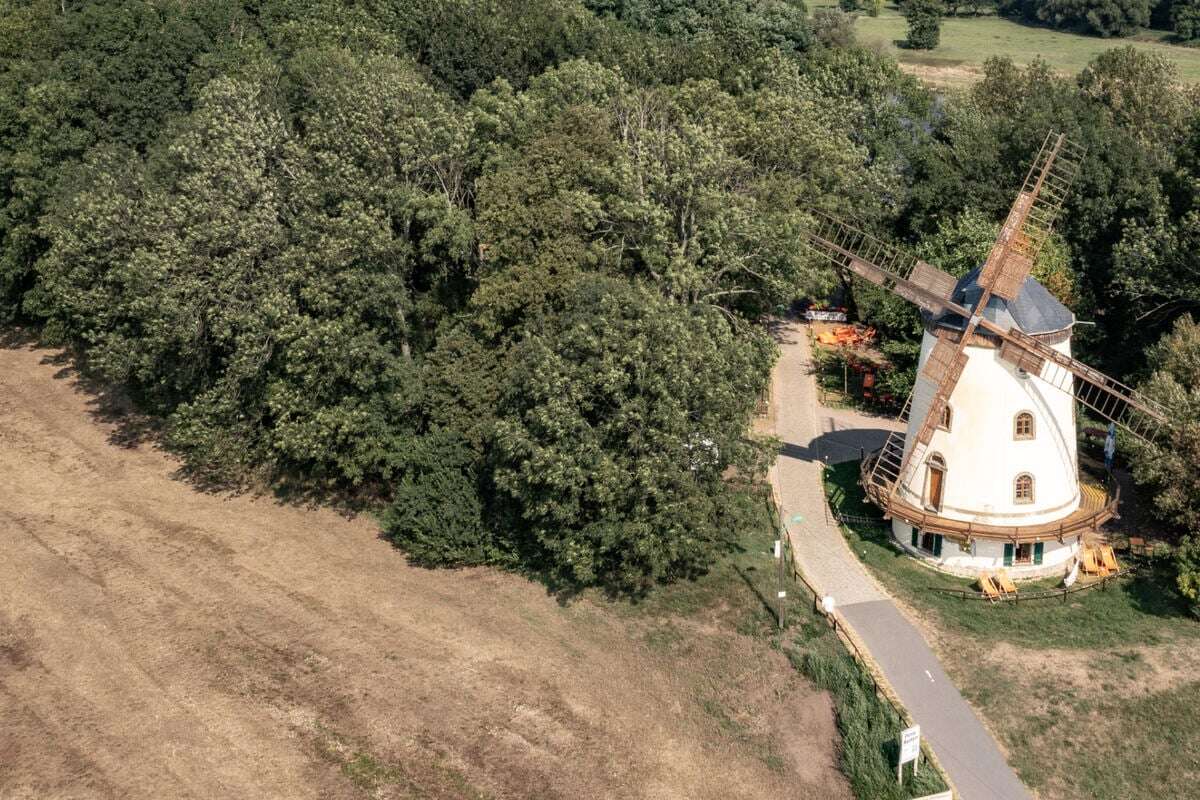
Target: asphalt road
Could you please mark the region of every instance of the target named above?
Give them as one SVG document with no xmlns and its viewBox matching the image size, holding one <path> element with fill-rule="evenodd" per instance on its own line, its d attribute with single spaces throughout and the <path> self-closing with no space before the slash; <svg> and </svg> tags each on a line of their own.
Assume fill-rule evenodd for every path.
<svg viewBox="0 0 1200 800">
<path fill-rule="evenodd" d="M 887 599 L 841 606 L 841 612 L 875 659 L 905 706 L 921 727 L 923 736 L 932 747 L 964 800 L 1032 800 L 1032 796 L 1005 760 L 995 742 L 949 678 L 917 629 L 902 615 L 891 601 Z"/>
<path fill-rule="evenodd" d="M 849 412 L 825 409 L 819 405 L 804 325 L 792 323 L 775 330 L 781 353 L 773 379 L 775 433 L 784 442 L 772 477 L 777 483 L 799 567 L 820 591 L 833 596 L 842 614 L 879 665 L 950 776 L 962 800 L 1034 800 L 1007 763 L 999 747 L 941 667 L 920 632 L 904 616 L 852 552 L 838 528 L 827 519 L 820 473 L 822 461 L 832 463 L 858 457 L 860 447 L 869 449 L 880 446 L 893 422 Z"/>
</svg>

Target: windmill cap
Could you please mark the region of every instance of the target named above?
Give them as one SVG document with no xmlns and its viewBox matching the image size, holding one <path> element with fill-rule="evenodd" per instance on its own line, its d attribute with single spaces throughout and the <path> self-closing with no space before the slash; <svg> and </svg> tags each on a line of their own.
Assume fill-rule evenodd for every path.
<svg viewBox="0 0 1200 800">
<path fill-rule="evenodd" d="M 1024 333 L 1031 335 L 1059 332 L 1072 327 L 1075 322 L 1074 314 L 1033 277 L 1026 277 L 1020 292 L 1014 300 L 1008 301 L 996 296 L 991 297 L 983 314 L 985 318 L 1005 328 L 1014 326 Z M 951 301 L 974 311 L 983 291 L 978 281 L 982 267 L 973 270 L 958 280 L 951 296 Z M 945 312 L 934 318 L 934 323 L 941 327 L 960 331 L 965 328 L 966 322 L 961 316 L 952 312 Z"/>
</svg>

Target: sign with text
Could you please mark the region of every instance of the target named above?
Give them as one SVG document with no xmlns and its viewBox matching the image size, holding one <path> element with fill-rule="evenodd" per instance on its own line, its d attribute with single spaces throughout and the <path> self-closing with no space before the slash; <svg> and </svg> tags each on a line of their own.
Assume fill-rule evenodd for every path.
<svg viewBox="0 0 1200 800">
<path fill-rule="evenodd" d="M 845 311 L 838 311 L 814 310 L 810 309 L 805 312 L 806 318 L 810 321 L 844 322 L 848 319 Z"/>
<path fill-rule="evenodd" d="M 900 765 L 917 759 L 920 751 L 920 727 L 917 725 L 902 731 L 900 739 Z"/>
</svg>

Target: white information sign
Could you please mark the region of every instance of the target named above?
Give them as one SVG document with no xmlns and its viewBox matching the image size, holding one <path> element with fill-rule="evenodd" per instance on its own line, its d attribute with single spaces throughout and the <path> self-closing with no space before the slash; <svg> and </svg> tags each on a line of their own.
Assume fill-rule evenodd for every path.
<svg viewBox="0 0 1200 800">
<path fill-rule="evenodd" d="M 827 595 L 822 598 L 821 604 L 824 611 L 827 615 L 832 614 L 835 608 L 835 599 L 831 596 Z"/>
<path fill-rule="evenodd" d="M 935 794 L 927 795 L 920 798 L 915 798 L 915 800 L 954 800 L 953 795 L 951 791 L 946 791 Z"/>
<path fill-rule="evenodd" d="M 900 761 L 901 764 L 917 760 L 920 750 L 920 727 L 917 725 L 903 730 L 901 734 Z"/>
<path fill-rule="evenodd" d="M 914 764 L 913 769 L 915 776 L 918 768 L 920 749 L 920 728 L 918 724 L 903 730 L 900 737 L 900 750 L 897 771 L 898 782 L 903 783 L 903 765 L 910 761 Z"/>
</svg>

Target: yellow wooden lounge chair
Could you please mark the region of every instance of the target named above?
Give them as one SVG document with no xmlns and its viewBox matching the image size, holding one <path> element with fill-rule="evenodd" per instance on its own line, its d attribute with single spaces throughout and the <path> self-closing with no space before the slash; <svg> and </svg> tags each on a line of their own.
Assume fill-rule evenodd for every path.
<svg viewBox="0 0 1200 800">
<path fill-rule="evenodd" d="M 1119 572 L 1119 565 L 1117 561 L 1113 547 L 1108 545 L 1099 547 L 1100 555 L 1100 560 L 1103 566 L 1113 573 Z"/>
<path fill-rule="evenodd" d="M 988 600 L 994 603 L 1001 599 L 1001 593 L 996 587 L 987 573 L 981 573 L 978 582 L 983 593 Z"/>
<path fill-rule="evenodd" d="M 1007 595 L 1016 595 L 1018 591 L 1017 587 L 1005 570 L 1002 569 L 997 571 L 995 578 L 995 582 L 1001 592 Z"/>
<path fill-rule="evenodd" d="M 1107 570 L 1098 562 L 1095 550 L 1089 547 L 1082 550 L 1082 569 L 1085 574 L 1096 575 L 1102 575 L 1107 574 Z"/>
</svg>

